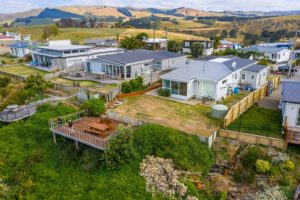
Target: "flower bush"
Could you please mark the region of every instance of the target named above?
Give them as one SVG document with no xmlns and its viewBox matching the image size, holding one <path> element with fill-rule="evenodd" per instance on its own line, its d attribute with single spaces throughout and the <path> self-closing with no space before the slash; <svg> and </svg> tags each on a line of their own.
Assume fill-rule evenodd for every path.
<svg viewBox="0 0 300 200">
<path fill-rule="evenodd" d="M 295 164 L 290 160 L 289 160 L 285 162 L 284 167 L 286 170 L 291 171 L 295 169 Z"/>
<path fill-rule="evenodd" d="M 267 189 L 263 192 L 259 192 L 257 193 L 251 197 L 249 198 L 252 200 L 287 200 L 286 196 L 284 196 L 284 194 L 280 191 L 278 187 L 272 187 L 274 188 L 269 188 Z"/>
<path fill-rule="evenodd" d="M 257 172 L 261 173 L 265 173 L 269 171 L 270 171 L 271 167 L 270 163 L 267 161 L 259 159 L 260 160 L 257 160 L 255 165 L 256 167 Z"/>
</svg>

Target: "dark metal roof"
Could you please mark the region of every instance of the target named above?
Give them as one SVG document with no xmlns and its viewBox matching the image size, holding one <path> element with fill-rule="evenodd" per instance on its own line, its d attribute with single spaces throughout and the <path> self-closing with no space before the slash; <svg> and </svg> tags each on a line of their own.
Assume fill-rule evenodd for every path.
<svg viewBox="0 0 300 200">
<path fill-rule="evenodd" d="M 142 50 L 138 50 L 136 51 L 129 51 L 122 53 L 107 55 L 100 56 L 97 58 L 102 59 L 103 59 L 123 64 L 127 64 L 145 61 L 150 60 L 162 60 L 180 57 L 186 56 L 184 55 L 171 52 L 163 51 L 154 51 Z"/>
<path fill-rule="evenodd" d="M 282 100 L 286 102 L 299 103 L 300 103 L 300 81 L 298 80 L 283 80 L 282 83 Z"/>
<path fill-rule="evenodd" d="M 267 66 L 259 65 L 252 65 L 250 66 L 245 68 L 244 70 L 246 71 L 255 72 L 259 72 L 265 69 L 266 67 L 267 69 Z"/>
<path fill-rule="evenodd" d="M 228 67 L 231 71 L 235 71 L 243 68 L 247 66 L 256 64 L 256 61 L 248 59 L 245 59 L 236 57 L 234 58 L 233 58 L 227 61 L 223 62 L 224 65 Z"/>
</svg>

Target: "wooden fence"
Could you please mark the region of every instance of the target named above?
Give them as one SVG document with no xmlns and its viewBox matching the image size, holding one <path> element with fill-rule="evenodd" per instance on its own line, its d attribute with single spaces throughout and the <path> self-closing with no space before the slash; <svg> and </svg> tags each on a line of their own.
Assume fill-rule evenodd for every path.
<svg viewBox="0 0 300 200">
<path fill-rule="evenodd" d="M 218 135 L 221 137 L 233 139 L 243 142 L 251 144 L 260 145 L 269 146 L 285 150 L 287 148 L 286 141 L 283 139 L 274 138 L 251 134 L 246 133 L 242 133 L 233 131 L 225 130 L 222 129 L 218 131 Z"/>
<path fill-rule="evenodd" d="M 160 87 L 161 87 L 162 84 L 160 83 L 161 82 L 157 83 L 152 86 L 151 86 L 144 90 L 140 91 L 133 92 L 129 93 L 124 93 L 117 95 L 117 98 L 121 98 L 120 99 L 129 97 L 134 96 L 142 95 L 143 94 L 154 89 L 156 89 Z"/>
<path fill-rule="evenodd" d="M 23 81 L 27 79 L 27 77 L 25 76 L 19 75 L 12 73 L 0 70 L 0 74 L 3 75 L 5 75 L 15 79 Z"/>
<path fill-rule="evenodd" d="M 265 84 L 259 89 L 251 93 L 243 99 L 236 104 L 230 108 L 227 114 L 224 119 L 223 126 L 225 128 L 229 125 L 235 120 L 242 114 L 250 108 L 257 102 L 268 95 L 267 94 L 269 88 L 268 84 Z M 273 90 L 275 90 L 278 88 L 280 81 L 279 77 L 277 77 L 272 80 L 273 84 Z"/>
</svg>

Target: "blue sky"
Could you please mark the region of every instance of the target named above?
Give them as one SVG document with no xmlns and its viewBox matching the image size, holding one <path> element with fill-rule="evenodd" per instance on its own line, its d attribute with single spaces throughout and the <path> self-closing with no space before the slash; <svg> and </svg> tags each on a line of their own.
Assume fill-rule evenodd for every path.
<svg viewBox="0 0 300 200">
<path fill-rule="evenodd" d="M 300 10 L 300 0 L 134 0 L 136 1 L 128 0 L 63 0 L 3 0 L 5 3 L 5 7 L 4 5 L 0 6 L 0 13 L 10 13 L 29 10 L 29 9 L 36 8 L 52 7 L 66 5 L 102 5 L 123 6 L 144 7 L 174 8 L 179 7 L 185 7 L 196 8 L 202 10 L 211 10 L 216 11 L 231 10 L 254 11 L 267 11 L 290 10 Z"/>
</svg>

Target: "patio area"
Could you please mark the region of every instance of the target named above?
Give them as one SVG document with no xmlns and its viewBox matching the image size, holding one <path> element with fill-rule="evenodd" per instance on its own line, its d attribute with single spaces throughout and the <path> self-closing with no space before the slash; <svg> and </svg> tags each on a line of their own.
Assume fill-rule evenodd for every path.
<svg viewBox="0 0 300 200">
<path fill-rule="evenodd" d="M 90 117 L 84 115 L 87 113 L 82 112 L 80 113 L 76 113 L 66 118 L 64 117 L 60 117 L 55 120 L 56 121 L 52 120 L 49 125 L 51 130 L 53 134 L 54 141 L 56 144 L 56 135 L 60 135 L 70 139 L 75 140 L 78 149 L 78 142 L 82 143 L 95 148 L 102 150 L 106 149 L 110 138 L 117 134 L 117 129 L 121 123 L 117 121 L 104 117 Z M 75 121 L 70 120 L 75 118 Z"/>
</svg>

